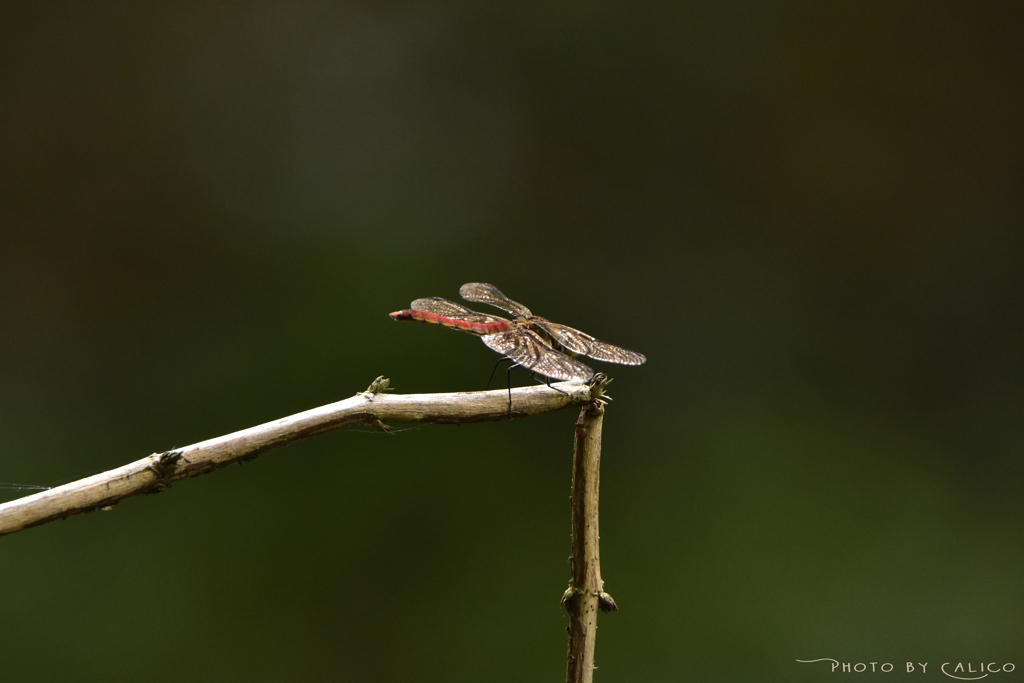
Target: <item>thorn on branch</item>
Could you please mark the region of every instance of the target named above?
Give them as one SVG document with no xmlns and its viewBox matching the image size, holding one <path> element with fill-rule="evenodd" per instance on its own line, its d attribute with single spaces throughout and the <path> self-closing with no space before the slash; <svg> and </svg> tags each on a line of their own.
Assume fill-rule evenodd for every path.
<svg viewBox="0 0 1024 683">
<path fill-rule="evenodd" d="M 585 589 L 576 589 L 571 586 L 563 593 L 560 603 L 560 606 L 567 611 L 571 611 L 575 606 L 576 603 L 585 592 Z M 618 610 L 618 606 L 612 596 L 604 591 L 597 592 L 598 602 L 598 606 L 602 612 L 613 612 Z"/>
<path fill-rule="evenodd" d="M 604 612 L 613 612 L 618 610 L 617 604 L 610 594 L 602 591 L 598 593 L 598 607 Z"/>
<path fill-rule="evenodd" d="M 167 451 L 167 452 L 151 455 L 147 468 L 155 474 L 157 479 L 152 488 L 152 493 L 156 493 L 164 490 L 170 487 L 170 480 L 179 462 L 183 457 L 180 451 Z"/>
<path fill-rule="evenodd" d="M 379 395 L 381 393 L 387 391 L 393 391 L 395 388 L 390 387 L 390 380 L 382 375 L 376 378 L 368 387 L 364 393 L 373 396 Z"/>
<path fill-rule="evenodd" d="M 560 606 L 567 611 L 571 612 L 583 591 L 582 589 L 577 589 L 570 585 L 563 594 L 563 595 L 560 601 Z"/>
</svg>

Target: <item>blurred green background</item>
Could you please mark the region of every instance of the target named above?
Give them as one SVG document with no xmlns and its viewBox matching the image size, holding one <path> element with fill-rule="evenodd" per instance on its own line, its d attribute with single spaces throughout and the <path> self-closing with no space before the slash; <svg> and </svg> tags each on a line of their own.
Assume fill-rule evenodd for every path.
<svg viewBox="0 0 1024 683">
<path fill-rule="evenodd" d="M 964 3 L 165 3 L 91 6 L 35 3 L 4 7 L 0 23 L 0 481 L 53 485 L 352 395 L 384 373 L 402 393 L 482 389 L 497 356 L 467 334 L 393 322 L 386 315 L 423 295 L 453 298 L 464 281 L 492 282 L 539 314 L 648 355 L 642 369 L 593 364 L 616 378 L 605 428 L 601 507 L 603 574 L 622 611 L 600 618 L 598 681 L 815 681 L 829 678 L 828 664 L 796 664 L 796 658 L 887 663 L 930 662 L 929 678 L 943 661 L 1023 662 L 1024 444 L 1024 4 Z M 568 578 L 572 410 L 511 422 L 417 428 L 390 436 L 352 429 L 315 438 L 151 496 L 0 539 L 0 653 L 4 680 L 146 681 L 528 681 L 563 677 L 567 619 L 557 605 Z"/>
</svg>

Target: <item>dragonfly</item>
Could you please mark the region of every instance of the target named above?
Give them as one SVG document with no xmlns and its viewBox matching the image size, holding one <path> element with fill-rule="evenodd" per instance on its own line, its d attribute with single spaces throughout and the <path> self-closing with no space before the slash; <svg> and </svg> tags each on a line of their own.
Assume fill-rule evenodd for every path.
<svg viewBox="0 0 1024 683">
<path fill-rule="evenodd" d="M 487 304 L 514 316 L 511 320 L 493 315 L 476 312 L 459 304 L 440 297 L 427 297 L 413 301 L 410 308 L 390 313 L 390 318 L 434 324 L 478 335 L 485 345 L 509 359 L 517 366 L 521 366 L 549 379 L 586 382 L 594 376 L 594 371 L 576 358 L 583 356 L 602 361 L 627 365 L 641 365 L 647 360 L 643 354 L 600 341 L 583 332 L 532 314 L 528 308 L 510 299 L 494 286 L 486 283 L 466 283 L 460 289 L 461 297 L 470 302 Z"/>
</svg>

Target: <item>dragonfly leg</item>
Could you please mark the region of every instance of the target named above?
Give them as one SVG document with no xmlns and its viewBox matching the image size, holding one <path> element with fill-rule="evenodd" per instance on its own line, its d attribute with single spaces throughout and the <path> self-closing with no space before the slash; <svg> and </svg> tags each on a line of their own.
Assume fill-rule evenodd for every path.
<svg viewBox="0 0 1024 683">
<path fill-rule="evenodd" d="M 513 362 L 507 369 L 508 402 L 508 416 L 511 421 L 512 417 L 512 409 L 511 386 L 511 373 L 512 369 L 520 365 L 517 363 Z M 511 358 L 506 360 L 512 360 Z"/>
<path fill-rule="evenodd" d="M 507 362 L 515 363 L 512 359 L 507 357 L 503 357 L 498 360 L 493 369 L 485 388 L 489 388 L 490 383 L 492 382 L 496 371 L 502 362 Z"/>
<path fill-rule="evenodd" d="M 548 387 L 564 395 L 569 396 L 568 392 L 566 392 L 558 388 L 553 386 L 549 377 L 545 377 L 545 382 Z"/>
<path fill-rule="evenodd" d="M 542 383 L 553 390 L 564 395 L 569 396 L 568 393 L 558 388 L 553 386 L 549 377 L 546 377 L 542 380 L 537 377 L 535 372 L 531 372 L 531 379 L 538 382 L 538 383 Z"/>
</svg>

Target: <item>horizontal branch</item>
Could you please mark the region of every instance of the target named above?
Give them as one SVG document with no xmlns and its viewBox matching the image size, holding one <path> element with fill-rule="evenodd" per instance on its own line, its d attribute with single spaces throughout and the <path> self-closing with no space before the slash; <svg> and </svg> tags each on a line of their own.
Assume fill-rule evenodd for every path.
<svg viewBox="0 0 1024 683">
<path fill-rule="evenodd" d="M 561 409 L 571 404 L 590 401 L 591 386 L 575 383 L 562 383 L 511 390 L 511 408 L 506 390 L 475 392 L 396 395 L 384 394 L 389 381 L 379 377 L 367 390 L 347 399 L 243 430 L 144 458 L 114 469 L 0 505 L 0 536 L 76 514 L 109 507 L 130 496 L 159 492 L 175 481 L 200 475 L 237 462 L 251 459 L 263 452 L 311 436 L 353 424 L 369 424 L 388 432 L 387 422 L 466 423 L 528 416 Z"/>
</svg>

